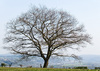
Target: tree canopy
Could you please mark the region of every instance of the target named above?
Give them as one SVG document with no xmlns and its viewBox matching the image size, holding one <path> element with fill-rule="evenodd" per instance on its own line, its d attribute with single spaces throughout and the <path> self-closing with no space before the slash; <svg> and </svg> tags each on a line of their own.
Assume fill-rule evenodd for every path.
<svg viewBox="0 0 100 71">
<path fill-rule="evenodd" d="M 68 52 L 64 49 L 77 49 L 81 47 L 87 43 L 90 43 L 91 38 L 90 37 L 85 31 L 84 27 L 83 25 L 79 25 L 77 20 L 72 16 L 68 13 L 64 11 L 61 11 L 52 9 L 48 9 L 45 7 L 39 7 L 41 8 L 36 7 L 32 7 L 29 11 L 23 14 L 14 20 L 7 23 L 7 33 L 5 37 L 5 41 L 8 49 L 9 49 L 14 53 L 23 55 L 23 57 L 27 57 L 34 56 L 42 57 L 44 61 L 44 63 L 43 67 L 46 68 L 48 66 L 48 62 L 51 56 L 68 56 L 75 57 L 75 55 L 74 55 L 62 54 L 66 52 Z M 60 51 L 62 50 L 65 50 L 64 52 Z"/>
</svg>

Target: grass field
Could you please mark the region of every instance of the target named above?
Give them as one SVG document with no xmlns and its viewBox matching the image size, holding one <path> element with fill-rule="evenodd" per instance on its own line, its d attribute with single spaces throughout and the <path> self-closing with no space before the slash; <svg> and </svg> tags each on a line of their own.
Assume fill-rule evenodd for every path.
<svg viewBox="0 0 100 71">
<path fill-rule="evenodd" d="M 83 69 L 85 70 L 81 69 L 60 69 L 48 68 L 9 68 L 5 67 L 7 68 L 3 67 L 0 67 L 0 71 L 100 71 L 100 70 L 95 70 Z"/>
</svg>

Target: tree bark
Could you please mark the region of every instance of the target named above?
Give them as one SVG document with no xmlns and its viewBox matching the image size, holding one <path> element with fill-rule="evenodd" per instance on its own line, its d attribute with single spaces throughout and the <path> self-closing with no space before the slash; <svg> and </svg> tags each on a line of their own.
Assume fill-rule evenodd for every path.
<svg viewBox="0 0 100 71">
<path fill-rule="evenodd" d="M 44 63 L 43 68 L 47 68 L 48 64 L 48 59 L 47 59 L 43 61 L 45 62 Z"/>
</svg>

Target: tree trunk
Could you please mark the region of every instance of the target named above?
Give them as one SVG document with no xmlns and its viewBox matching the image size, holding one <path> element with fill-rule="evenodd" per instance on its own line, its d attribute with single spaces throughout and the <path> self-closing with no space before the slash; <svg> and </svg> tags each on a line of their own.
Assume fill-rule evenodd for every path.
<svg viewBox="0 0 100 71">
<path fill-rule="evenodd" d="M 44 63 L 43 68 L 47 68 L 48 64 L 48 60 L 44 60 Z"/>
</svg>

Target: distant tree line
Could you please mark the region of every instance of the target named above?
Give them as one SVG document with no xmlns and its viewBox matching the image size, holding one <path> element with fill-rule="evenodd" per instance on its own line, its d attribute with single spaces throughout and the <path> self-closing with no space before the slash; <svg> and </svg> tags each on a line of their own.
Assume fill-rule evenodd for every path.
<svg viewBox="0 0 100 71">
<path fill-rule="evenodd" d="M 80 66 L 71 68 L 71 67 L 66 68 L 64 65 L 62 68 L 69 69 L 88 69 L 88 67 L 86 66 Z M 10 68 L 12 65 L 12 63 L 8 65 L 5 63 L 1 63 L 1 65 L 0 66 L 3 67 L 9 66 Z M 50 66 L 48 67 L 50 68 L 56 68 L 52 65 Z M 93 69 L 100 69 L 100 67 L 96 67 Z M 22 69 L 23 65 L 22 64 L 19 65 Z M 27 66 L 27 68 L 32 68 L 32 66 Z M 40 68 L 42 68 L 41 65 L 40 63 Z"/>
</svg>

